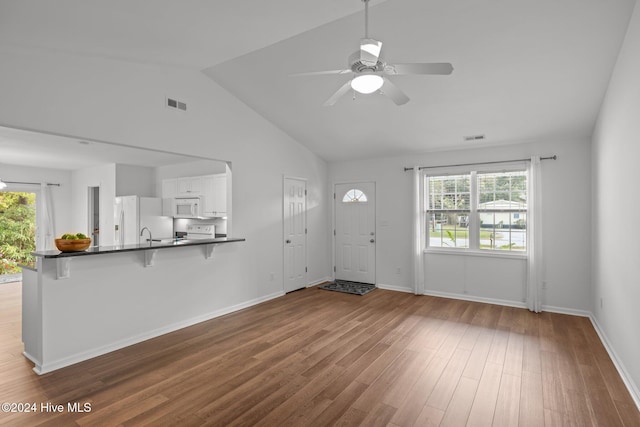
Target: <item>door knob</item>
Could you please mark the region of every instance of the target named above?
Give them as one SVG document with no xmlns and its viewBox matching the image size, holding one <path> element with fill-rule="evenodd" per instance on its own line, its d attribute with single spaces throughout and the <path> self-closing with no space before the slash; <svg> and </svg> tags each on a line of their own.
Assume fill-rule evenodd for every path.
<svg viewBox="0 0 640 427">
<path fill-rule="evenodd" d="M 370 239 L 370 243 L 374 243 L 376 241 L 374 239 Z"/>
<path fill-rule="evenodd" d="M 287 239 L 286 242 L 288 244 L 292 243 L 291 242 L 291 240 Z"/>
</svg>

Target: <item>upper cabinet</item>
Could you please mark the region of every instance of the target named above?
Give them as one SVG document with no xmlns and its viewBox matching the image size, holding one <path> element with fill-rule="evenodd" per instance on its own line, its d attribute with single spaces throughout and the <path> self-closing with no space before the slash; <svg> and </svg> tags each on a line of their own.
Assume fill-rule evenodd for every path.
<svg viewBox="0 0 640 427">
<path fill-rule="evenodd" d="M 226 200 L 226 174 L 217 174 L 202 177 L 203 191 L 203 212 L 205 216 L 216 217 L 223 217 L 227 215 Z"/>
<path fill-rule="evenodd" d="M 175 197 L 200 197 L 202 202 L 203 210 L 203 216 L 208 217 L 225 217 L 227 214 L 226 206 L 227 194 L 227 181 L 225 172 L 220 174 L 169 179 L 162 179 L 162 196 L 165 208 L 163 210 L 165 215 L 171 215 L 171 206 L 172 202 Z"/>
<path fill-rule="evenodd" d="M 193 196 L 195 197 L 204 195 L 203 182 L 203 177 L 184 177 L 180 178 L 177 178 L 177 193 L 178 197 L 186 197 Z"/>
</svg>

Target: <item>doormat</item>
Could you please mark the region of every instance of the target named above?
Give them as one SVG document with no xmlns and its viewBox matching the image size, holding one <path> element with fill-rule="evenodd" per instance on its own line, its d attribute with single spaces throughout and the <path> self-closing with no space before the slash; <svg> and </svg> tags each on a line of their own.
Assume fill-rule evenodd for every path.
<svg viewBox="0 0 640 427">
<path fill-rule="evenodd" d="M 357 282 L 346 281 L 342 280 L 335 280 L 337 281 L 327 284 L 323 285 L 318 288 L 322 289 L 346 293 L 358 295 L 364 295 L 376 289 L 376 285 Z"/>
</svg>

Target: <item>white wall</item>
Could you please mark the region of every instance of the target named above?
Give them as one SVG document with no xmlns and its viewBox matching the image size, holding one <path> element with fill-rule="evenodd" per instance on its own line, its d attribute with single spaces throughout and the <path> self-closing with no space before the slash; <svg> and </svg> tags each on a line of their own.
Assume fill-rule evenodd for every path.
<svg viewBox="0 0 640 427">
<path fill-rule="evenodd" d="M 282 208 L 283 174 L 308 178 L 309 282 L 320 280 L 330 275 L 327 223 L 327 164 L 196 70 L 115 61 L 96 57 L 80 57 L 59 53 L 17 50 L 0 51 L 0 120 L 2 125 L 53 132 L 77 137 L 158 149 L 229 161 L 233 163 L 233 236 L 247 238 L 246 242 L 227 246 L 230 261 L 210 272 L 232 288 L 230 301 L 238 303 L 283 291 Z M 166 95 L 183 100 L 189 105 L 187 113 L 164 107 Z M 202 298 L 216 298 L 213 294 Z"/>
<path fill-rule="evenodd" d="M 635 391 L 636 402 L 640 407 L 640 311 L 638 307 L 640 300 L 640 246 L 637 241 L 638 231 L 636 217 L 640 209 L 640 201 L 638 187 L 638 160 L 640 156 L 640 54 L 640 7 L 637 3 L 603 104 L 593 138 L 593 284 L 594 303 L 592 308 L 599 326 L 606 336 Z"/>
<path fill-rule="evenodd" d="M 116 180 L 116 196 L 120 196 L 137 195 L 143 197 L 160 197 L 160 193 L 156 193 L 155 168 L 129 165 L 116 164 L 115 178 Z"/>
<path fill-rule="evenodd" d="M 52 186 L 51 190 L 53 207 L 55 212 L 54 220 L 55 226 L 55 231 L 58 236 L 70 228 L 72 223 L 71 218 L 72 207 L 71 206 L 72 195 L 71 182 L 71 172 L 63 170 L 30 167 L 2 164 L 0 162 L 0 178 L 6 181 L 37 182 L 57 183 L 61 186 Z M 5 191 L 16 191 L 39 192 L 39 186 L 27 185 L 18 186 L 14 185 L 10 185 Z"/>
<path fill-rule="evenodd" d="M 161 180 L 166 179 L 184 177 L 208 175 L 222 173 L 226 173 L 226 166 L 225 162 L 213 160 L 203 159 L 189 162 L 178 163 L 171 165 L 160 166 L 156 168 L 156 176 L 158 188 L 161 189 Z"/>
<path fill-rule="evenodd" d="M 544 247 L 546 258 L 545 278 L 548 286 L 543 295 L 543 304 L 549 309 L 582 312 L 591 308 L 589 283 L 590 241 L 590 144 L 588 140 L 551 141 L 459 151 L 435 152 L 421 155 L 357 161 L 330 164 L 329 169 L 333 183 L 362 181 L 375 181 L 377 194 L 376 218 L 377 224 L 377 283 L 383 286 L 410 291 L 412 287 L 411 247 L 411 174 L 403 171 L 403 167 L 439 165 L 528 158 L 534 155 L 558 155 L 558 160 L 543 161 Z M 432 256 L 427 257 L 426 267 L 428 271 L 426 282 L 428 291 L 452 294 L 462 297 L 488 298 L 518 305 L 524 300 L 524 268 L 521 261 L 495 259 L 486 262 L 486 257 L 447 255 L 446 265 Z M 500 280 L 494 273 L 497 264 L 510 274 Z M 449 270 L 457 265 L 455 273 Z"/>
</svg>

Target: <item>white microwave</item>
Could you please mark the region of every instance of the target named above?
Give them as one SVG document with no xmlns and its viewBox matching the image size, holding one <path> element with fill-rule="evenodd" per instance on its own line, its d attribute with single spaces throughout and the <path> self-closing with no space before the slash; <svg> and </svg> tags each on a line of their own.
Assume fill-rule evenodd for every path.
<svg viewBox="0 0 640 427">
<path fill-rule="evenodd" d="M 202 203 L 201 198 L 197 197 L 185 197 L 183 198 L 174 198 L 173 202 L 173 206 L 172 213 L 175 218 L 198 218 L 202 217 Z"/>
</svg>

